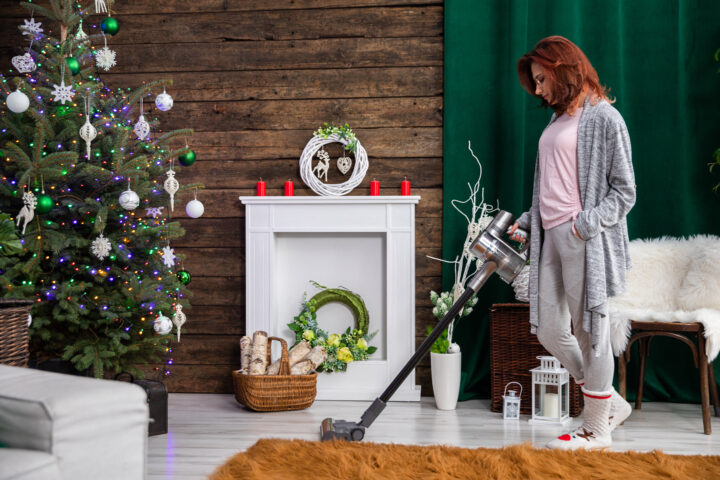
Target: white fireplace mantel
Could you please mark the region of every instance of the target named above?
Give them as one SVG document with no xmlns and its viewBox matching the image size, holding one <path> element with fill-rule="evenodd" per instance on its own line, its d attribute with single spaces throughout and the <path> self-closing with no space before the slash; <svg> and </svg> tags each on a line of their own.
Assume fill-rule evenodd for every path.
<svg viewBox="0 0 720 480">
<path fill-rule="evenodd" d="M 378 331 L 370 343 L 379 348 L 368 360 L 350 363 L 347 371 L 318 375 L 318 400 L 372 400 L 378 397 L 415 351 L 415 208 L 420 196 L 355 196 L 333 197 L 299 196 L 295 197 L 253 196 L 239 198 L 246 207 L 246 331 L 250 335 L 259 329 L 286 339 L 291 346 L 294 342 L 294 334 L 287 326 L 299 312 L 304 292 L 310 297 L 319 291 L 308 282 L 312 280 L 328 287 L 342 287 L 353 291 L 364 299 L 370 315 L 370 332 Z M 341 304 L 328 304 L 317 311 L 318 321 L 323 329 L 331 333 L 340 333 L 352 324 L 352 313 Z M 391 400 L 416 401 L 420 399 L 420 387 L 415 385 L 414 371 L 395 393 Z"/>
</svg>

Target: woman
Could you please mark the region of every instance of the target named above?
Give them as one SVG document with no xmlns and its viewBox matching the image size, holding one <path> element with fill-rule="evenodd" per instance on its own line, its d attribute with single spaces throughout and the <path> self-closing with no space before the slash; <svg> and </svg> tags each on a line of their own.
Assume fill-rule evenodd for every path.
<svg viewBox="0 0 720 480">
<path fill-rule="evenodd" d="M 547 447 L 562 449 L 601 448 L 611 446 L 611 431 L 629 416 L 632 407 L 612 388 L 614 366 L 610 342 L 607 300 L 624 291 L 626 270 L 630 268 L 626 216 L 634 204 L 636 196 L 629 135 L 621 115 L 611 104 L 607 89 L 600 84 L 597 73 L 581 50 L 569 40 L 559 36 L 542 39 L 532 51 L 520 58 L 517 66 L 520 83 L 525 90 L 555 112 L 540 139 L 536 165 L 531 209 L 523 214 L 508 231 L 514 240 L 528 241 L 516 231 L 518 227 L 529 232 L 531 268 L 529 289 L 531 328 L 545 348 L 563 364 L 581 387 L 584 395 L 584 422 L 579 428 L 550 442 Z"/>
</svg>

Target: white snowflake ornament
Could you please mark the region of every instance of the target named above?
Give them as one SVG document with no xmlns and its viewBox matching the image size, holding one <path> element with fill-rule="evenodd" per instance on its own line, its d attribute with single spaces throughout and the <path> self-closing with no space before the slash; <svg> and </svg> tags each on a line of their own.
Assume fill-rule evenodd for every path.
<svg viewBox="0 0 720 480">
<path fill-rule="evenodd" d="M 40 35 L 44 31 L 41 27 L 42 23 L 40 22 L 35 22 L 34 17 L 29 20 L 24 20 L 24 24 L 19 27 L 22 31 L 22 35 L 28 35 L 34 38 Z"/>
<path fill-rule="evenodd" d="M 97 67 L 106 70 L 104 71 L 109 71 L 110 68 L 116 65 L 116 52 L 112 50 L 106 46 L 95 52 L 95 59 Z"/>
<path fill-rule="evenodd" d="M 175 265 L 175 261 L 176 257 L 174 253 L 174 248 L 173 250 L 170 246 L 166 246 L 163 250 L 163 263 L 169 268 L 171 268 Z"/>
<path fill-rule="evenodd" d="M 16 56 L 12 58 L 11 63 L 19 73 L 30 73 L 36 69 L 36 64 L 33 58 L 29 52 L 21 56 Z"/>
<path fill-rule="evenodd" d="M 91 251 L 98 259 L 102 260 L 108 256 L 110 252 L 111 248 L 111 244 L 109 240 L 101 233 L 91 244 Z"/>
<path fill-rule="evenodd" d="M 173 316 L 172 321 L 175 325 L 177 329 L 177 339 L 180 343 L 181 327 L 186 323 L 187 317 L 186 319 L 186 314 L 182 310 L 182 306 L 179 302 L 175 308 L 175 312 Z"/>
<path fill-rule="evenodd" d="M 51 93 L 54 97 L 54 102 L 60 102 L 64 105 L 66 101 L 71 101 L 74 95 L 74 91 L 72 90 L 72 86 L 66 86 L 63 79 L 60 85 L 54 84 L 54 89 Z"/>
<path fill-rule="evenodd" d="M 159 207 L 154 207 L 146 208 L 146 215 L 155 218 L 162 215 L 162 210 L 164 209 L 164 205 Z"/>
</svg>

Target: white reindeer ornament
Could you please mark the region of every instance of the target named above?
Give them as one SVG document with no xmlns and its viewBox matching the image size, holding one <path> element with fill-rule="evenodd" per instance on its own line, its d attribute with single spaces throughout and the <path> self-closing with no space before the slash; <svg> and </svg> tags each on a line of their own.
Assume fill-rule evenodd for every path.
<svg viewBox="0 0 720 480">
<path fill-rule="evenodd" d="M 327 183 L 327 176 L 329 167 L 330 155 L 323 149 L 322 149 L 316 153 L 320 160 L 313 169 L 313 173 L 316 173 L 318 179 L 320 179 L 324 176 Z"/>
<path fill-rule="evenodd" d="M 37 204 L 37 200 L 34 194 L 30 191 L 23 193 L 23 199 L 24 205 L 16 217 L 18 227 L 21 219 L 24 219 L 24 222 L 22 230 L 22 235 L 24 235 L 26 227 L 30 221 L 34 218 L 34 211 Z"/>
</svg>

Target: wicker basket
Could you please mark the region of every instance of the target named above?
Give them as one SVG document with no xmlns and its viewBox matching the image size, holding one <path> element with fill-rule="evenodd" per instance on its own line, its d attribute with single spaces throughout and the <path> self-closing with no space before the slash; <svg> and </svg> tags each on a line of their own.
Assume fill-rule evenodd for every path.
<svg viewBox="0 0 720 480">
<path fill-rule="evenodd" d="M 22 300 L 0 299 L 0 364 L 24 367 L 27 366 L 29 354 L 28 345 L 28 318 L 33 302 L 26 300 Z"/>
<path fill-rule="evenodd" d="M 313 404 L 316 395 L 317 373 L 305 375 L 290 375 L 287 344 L 284 339 L 276 337 L 268 337 L 268 358 L 270 354 L 272 340 L 280 341 L 282 347 L 280 371 L 278 375 L 251 375 L 233 371 L 235 397 L 238 402 L 252 410 L 263 412 L 294 410 L 299 410 L 307 408 Z"/>
<path fill-rule="evenodd" d="M 538 356 L 550 355 L 539 342 L 536 336 L 530 333 L 529 316 L 529 304 L 512 303 L 514 304 L 494 304 L 490 311 L 491 380 L 491 411 L 496 412 L 502 412 L 503 404 L 503 397 L 505 386 L 512 381 L 518 382 L 522 385 L 521 414 L 532 414 L 532 376 L 529 370 L 539 366 Z M 581 390 L 571 377 L 570 384 L 570 415 L 574 417 L 581 414 L 583 407 L 583 403 Z"/>
</svg>

